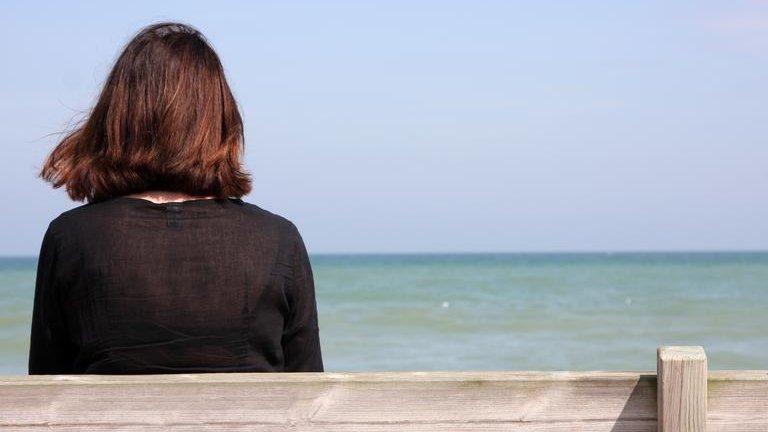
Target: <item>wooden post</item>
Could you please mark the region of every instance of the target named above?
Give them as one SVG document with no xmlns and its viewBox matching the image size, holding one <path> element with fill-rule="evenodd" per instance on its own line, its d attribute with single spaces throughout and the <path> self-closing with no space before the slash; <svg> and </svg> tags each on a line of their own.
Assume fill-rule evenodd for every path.
<svg viewBox="0 0 768 432">
<path fill-rule="evenodd" d="M 658 432 L 706 432 L 707 402 L 707 359 L 703 348 L 698 346 L 685 347 L 675 346 L 663 346 L 658 349 L 657 360 L 657 378 Z"/>
</svg>

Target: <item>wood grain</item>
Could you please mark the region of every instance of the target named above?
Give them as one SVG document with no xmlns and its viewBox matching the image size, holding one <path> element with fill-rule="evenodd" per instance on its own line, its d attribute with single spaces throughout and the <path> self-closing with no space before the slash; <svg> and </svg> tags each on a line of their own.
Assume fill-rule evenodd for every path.
<svg viewBox="0 0 768 432">
<path fill-rule="evenodd" d="M 64 376 L 0 377 L 0 430 L 211 430 L 370 431 L 485 431 L 502 430 L 525 431 L 652 431 L 656 428 L 656 389 L 654 375 L 634 373 L 587 373 L 473 372 L 425 373 L 405 373 L 339 374 L 189 374 L 122 376 Z"/>
<path fill-rule="evenodd" d="M 658 388 L 658 432 L 705 432 L 707 427 L 707 360 L 703 347 L 659 347 L 657 360 Z"/>
<path fill-rule="evenodd" d="M 125 376 L 119 375 L 0 376 L 0 431 L 286 431 L 529 431 L 533 432 L 580 431 L 650 432 L 657 430 L 657 387 L 656 374 L 621 372 L 409 372 L 405 373 L 345 373 L 249 374 L 237 373 L 146 375 Z M 710 432 L 755 432 L 768 430 L 768 371 L 713 371 L 709 373 L 707 425 Z"/>
<path fill-rule="evenodd" d="M 710 371 L 708 382 L 707 431 L 712 432 L 763 432 L 768 431 L 768 371 Z"/>
</svg>

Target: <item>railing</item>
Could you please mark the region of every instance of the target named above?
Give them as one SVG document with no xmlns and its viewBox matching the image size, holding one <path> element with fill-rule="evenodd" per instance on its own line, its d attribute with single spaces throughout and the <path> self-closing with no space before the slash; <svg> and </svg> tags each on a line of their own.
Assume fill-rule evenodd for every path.
<svg viewBox="0 0 768 432">
<path fill-rule="evenodd" d="M 169 431 L 480 431 L 662 431 L 666 432 L 731 431 L 768 431 L 768 371 L 707 371 L 706 355 L 701 347 L 661 347 L 658 352 L 657 374 L 621 372 L 416 372 L 394 373 L 312 373 L 278 374 L 238 373 L 139 375 L 0 376 L 0 431 L 72 430 L 105 431 L 124 430 Z"/>
</svg>

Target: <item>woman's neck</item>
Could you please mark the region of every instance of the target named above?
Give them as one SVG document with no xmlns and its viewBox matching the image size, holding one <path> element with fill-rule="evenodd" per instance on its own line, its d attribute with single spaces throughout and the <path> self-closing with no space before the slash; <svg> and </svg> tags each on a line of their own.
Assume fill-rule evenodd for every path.
<svg viewBox="0 0 768 432">
<path fill-rule="evenodd" d="M 171 202 L 181 202 L 190 200 L 205 199 L 209 199 L 216 198 L 213 196 L 198 196 L 179 192 L 163 191 L 146 191 L 138 193 L 126 195 L 129 197 L 139 198 L 154 202 L 159 204 Z"/>
</svg>

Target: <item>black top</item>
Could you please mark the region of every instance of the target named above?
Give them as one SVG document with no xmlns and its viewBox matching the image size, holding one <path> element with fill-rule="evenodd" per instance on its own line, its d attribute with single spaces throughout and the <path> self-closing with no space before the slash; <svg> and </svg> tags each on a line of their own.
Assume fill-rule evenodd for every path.
<svg viewBox="0 0 768 432">
<path fill-rule="evenodd" d="M 61 215 L 50 224 L 44 238 L 38 262 L 29 357 L 29 374 L 122 374 L 281 371 L 323 371 L 320 347 L 313 277 L 305 246 L 295 225 L 284 218 L 237 199 L 219 200 L 205 199 L 159 204 L 139 198 L 122 197 L 78 207 Z"/>
</svg>

